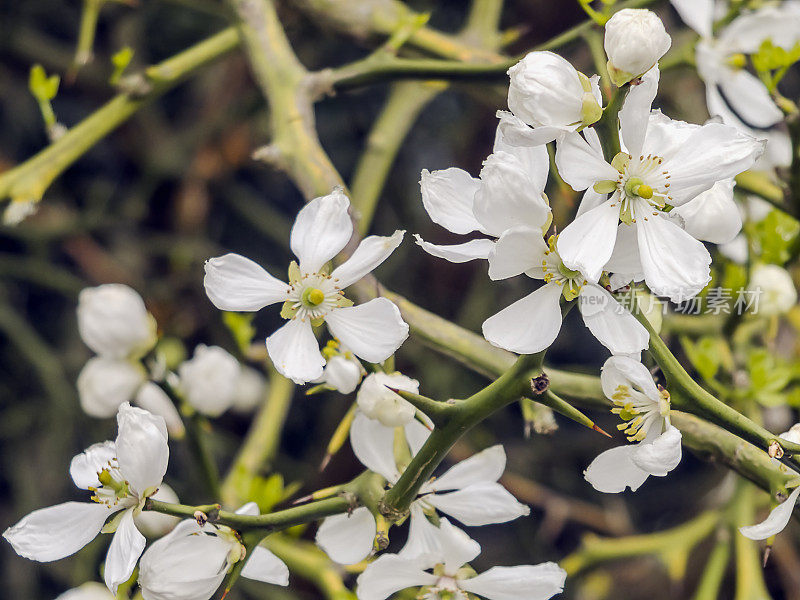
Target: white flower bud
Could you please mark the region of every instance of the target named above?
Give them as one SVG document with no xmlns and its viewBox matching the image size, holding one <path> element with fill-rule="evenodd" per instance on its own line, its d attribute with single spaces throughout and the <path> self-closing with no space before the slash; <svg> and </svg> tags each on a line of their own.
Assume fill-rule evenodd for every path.
<svg viewBox="0 0 800 600">
<path fill-rule="evenodd" d="M 141 297 L 131 288 L 122 284 L 107 284 L 92 288 L 87 288 L 81 291 L 77 308 L 78 326 L 81 337 L 86 344 L 99 355 L 114 358 L 137 357 L 146 353 L 156 342 L 156 324 L 154 318 L 147 311 Z"/>
<path fill-rule="evenodd" d="M 170 436 L 179 439 L 183 437 L 185 433 L 185 427 L 178 411 L 169 396 L 156 384 L 148 380 L 141 386 L 136 394 L 134 401 L 138 406 L 153 414 L 161 416 L 165 421 Z"/>
<path fill-rule="evenodd" d="M 80 373 L 77 380 L 77 385 L 81 407 L 88 415 L 99 418 L 108 418 L 116 415 L 119 407 L 123 403 L 131 400 L 146 378 L 144 369 L 140 366 L 127 361 L 98 356 L 89 360 Z"/>
<path fill-rule="evenodd" d="M 587 126 L 597 121 L 602 114 L 601 101 L 602 99 L 596 76 L 590 79 L 580 73 L 564 58 L 551 52 L 539 51 L 529 53 L 518 63 L 509 69 L 510 83 L 508 95 L 508 106 L 515 115 L 533 127 L 549 126 L 570 129 Z"/>
<path fill-rule="evenodd" d="M 180 382 L 179 387 L 185 395 L 187 402 L 200 412 L 208 416 L 215 417 L 220 415 L 233 405 L 241 372 L 240 364 L 233 356 L 223 349 L 217 346 L 206 346 L 201 344 L 197 346 L 192 359 L 183 363 L 178 370 Z"/>
<path fill-rule="evenodd" d="M 605 26 L 604 48 L 608 58 L 608 71 L 614 83 L 619 86 L 639 77 L 652 68 L 671 46 L 671 40 L 660 18 L 648 9 L 624 9 L 615 13 L 608 21 Z"/>
<path fill-rule="evenodd" d="M 143 511 L 134 517 L 134 521 L 137 528 L 144 534 L 151 537 L 159 537 L 165 535 L 175 528 L 180 519 L 176 517 L 153 511 Z M 157 492 L 151 496 L 152 499 L 175 504 L 179 503 L 179 498 L 172 488 L 162 482 Z"/>
<path fill-rule="evenodd" d="M 418 393 L 420 383 L 399 373 L 388 374 L 379 372 L 366 377 L 357 394 L 357 402 L 360 409 L 367 417 L 380 421 L 384 426 L 395 427 L 407 424 L 415 417 L 416 408 L 389 388 Z"/>
<path fill-rule="evenodd" d="M 71 589 L 59 595 L 55 600 L 115 600 L 115 595 L 114 597 L 105 585 L 97 582 L 88 582 L 78 587 Z"/>
<path fill-rule="evenodd" d="M 749 288 L 757 294 L 757 301 L 758 313 L 765 316 L 772 316 L 788 312 L 797 303 L 797 291 L 791 276 L 786 270 L 779 266 L 771 264 L 759 264 L 754 267 L 752 271 Z"/>
<path fill-rule="evenodd" d="M 241 555 L 238 542 L 231 536 L 216 535 L 218 531 L 207 525 L 209 535 L 194 522 L 190 520 L 179 523 L 170 533 L 154 542 L 143 554 L 140 561 L 139 582 L 144 600 L 208 600 L 221 584 L 229 568 Z"/>
<path fill-rule="evenodd" d="M 355 390 L 362 378 L 364 370 L 357 358 L 350 354 L 349 357 L 342 355 L 337 355 L 330 358 L 327 362 L 319 382 L 323 383 L 343 394 L 347 394 L 351 393 Z"/>
<path fill-rule="evenodd" d="M 250 367 L 242 366 L 236 389 L 232 410 L 238 413 L 247 414 L 255 410 L 264 400 L 266 389 L 266 381 L 263 375 L 258 371 Z"/>
</svg>

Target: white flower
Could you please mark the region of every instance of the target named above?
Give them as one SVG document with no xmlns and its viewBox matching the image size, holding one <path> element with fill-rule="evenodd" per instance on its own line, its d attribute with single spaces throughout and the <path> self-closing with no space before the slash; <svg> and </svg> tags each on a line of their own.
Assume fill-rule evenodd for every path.
<svg viewBox="0 0 800 600">
<path fill-rule="evenodd" d="M 245 557 L 243 547 L 232 530 L 225 526 L 216 526 L 208 523 L 201 527 L 192 519 L 180 522 L 172 532 L 152 544 L 142 556 L 140 565 L 139 582 L 144 600 L 207 600 L 212 597 L 232 565 L 241 560 L 247 560 L 241 575 L 250 579 L 284 586 L 288 585 L 289 571 L 283 562 L 263 546 L 257 546 L 249 556 Z M 258 509 L 255 503 L 249 503 L 238 510 L 236 514 L 257 515 Z"/>
<path fill-rule="evenodd" d="M 645 328 L 602 287 L 588 280 L 580 273 L 566 268 L 556 249 L 555 235 L 546 244 L 540 231 L 524 227 L 516 227 L 504 232 L 489 255 L 489 274 L 492 279 L 503 279 L 524 273 L 531 278 L 545 280 L 544 285 L 486 320 L 482 326 L 484 337 L 493 345 L 522 354 L 532 354 L 545 349 L 551 345 L 560 331 L 562 320 L 560 301 L 562 295 L 568 300 L 576 299 L 585 324 L 597 339 L 614 354 L 635 354 L 647 348 L 649 337 Z"/>
<path fill-rule="evenodd" d="M 786 2 L 779 5 L 765 5 L 755 11 L 744 12 L 714 36 L 713 29 L 714 19 L 721 16 L 713 0 L 671 0 L 681 18 L 702 37 L 696 47 L 696 61 L 699 74 L 706 84 L 706 97 L 709 113 L 721 117 L 726 124 L 732 125 L 744 132 L 768 139 L 767 149 L 755 168 L 768 169 L 778 166 L 788 166 L 791 160 L 791 145 L 787 134 L 775 129 L 763 130 L 782 121 L 784 116 L 761 80 L 746 70 L 746 55 L 757 52 L 762 42 L 768 39 L 776 45 L 788 50 L 800 39 L 800 14 L 795 3 Z"/>
<path fill-rule="evenodd" d="M 77 311 L 79 333 L 84 342 L 97 354 L 106 357 L 118 359 L 141 356 L 151 349 L 156 341 L 156 324 L 154 318 L 147 311 L 140 295 L 126 284 L 107 284 L 96 287 L 83 289 L 80 293 Z"/>
<path fill-rule="evenodd" d="M 575 132 L 566 134 L 557 148 L 556 161 L 561 177 L 577 191 L 587 189 L 578 216 L 558 237 L 558 250 L 565 265 L 584 274 L 591 281 L 596 281 L 611 258 L 617 244 L 622 257 L 638 253 L 644 280 L 654 293 L 679 302 L 697 294 L 710 280 L 710 255 L 703 245 L 662 212 L 669 206 L 680 207 L 721 181 L 725 181 L 752 166 L 763 149 L 763 143 L 726 125 L 714 122 L 699 126 L 669 119 L 657 111 L 649 113 L 656 92 L 659 74 L 656 67 L 644 76 L 641 83 L 631 89 L 620 112 L 621 136 L 625 151 L 616 155 L 610 164 L 604 159 L 596 133 L 590 129 L 584 130 L 585 138 Z M 609 271 L 627 272 L 616 267 Z"/>
<path fill-rule="evenodd" d="M 118 414 L 118 433 L 116 441 L 95 444 L 73 459 L 70 466 L 70 473 L 76 485 L 93 493 L 91 503 L 69 502 L 34 511 L 3 533 L 3 537 L 8 540 L 20 556 L 42 562 L 50 562 L 73 554 L 94 539 L 100 531 L 115 532 L 105 560 L 104 576 L 107 587 L 114 593 L 119 585 L 129 579 L 144 548 L 146 540 L 134 525 L 134 518 L 141 510 L 147 498 L 156 492 L 166 471 L 169 455 L 166 426 L 162 418 L 124 403 L 120 406 Z M 106 520 L 113 515 L 113 519 L 106 525 Z"/>
<path fill-rule="evenodd" d="M 536 51 L 528 54 L 518 63 L 509 69 L 510 83 L 508 95 L 508 104 L 511 112 L 523 122 L 506 118 L 502 120 L 500 126 L 512 142 L 521 141 L 521 145 L 535 146 L 555 140 L 562 132 L 579 130 L 596 122 L 602 115 L 602 98 L 598 83 L 599 76 L 588 78 L 577 70 L 563 57 L 548 51 Z M 533 130 L 523 125 L 530 125 Z"/>
<path fill-rule="evenodd" d="M 671 38 L 667 33 L 661 20 L 656 14 L 646 9 L 624 9 L 615 13 L 605 24 L 604 48 L 608 57 L 608 68 L 609 74 L 616 85 L 620 86 L 641 76 L 654 66 L 671 46 Z"/>
<path fill-rule="evenodd" d="M 377 420 L 386 427 L 404 426 L 415 418 L 416 408 L 389 388 L 397 389 L 414 393 L 419 393 L 419 382 L 415 380 L 398 373 L 389 374 L 381 372 L 377 372 L 366 377 L 361 386 L 356 397 L 359 408 L 368 418 Z"/>
<path fill-rule="evenodd" d="M 416 556 L 426 553 L 439 551 L 436 525 L 432 524 L 425 515 L 438 511 L 450 515 L 468 526 L 479 526 L 510 521 L 529 513 L 528 507 L 520 503 L 497 482 L 505 468 L 506 457 L 502 445 L 496 445 L 456 464 L 439 477 L 431 479 L 420 488 L 419 495 L 410 505 L 410 528 L 408 540 L 400 554 L 407 556 Z M 359 507 L 351 513 L 326 518 L 321 524 L 316 537 L 317 544 L 335 561 L 344 564 L 354 564 L 366 558 L 372 550 L 376 531 L 375 519 L 367 507 Z M 350 432 L 350 442 L 356 457 L 370 470 L 384 477 L 391 486 L 401 477 L 394 456 L 394 429 L 388 428 L 358 412 L 355 417 Z M 414 419 L 406 424 L 404 430 L 412 456 L 418 452 L 431 432 Z"/>
<path fill-rule="evenodd" d="M 105 586 L 96 582 L 87 582 L 80 586 L 69 590 L 59 595 L 55 600 L 115 600 L 115 596 L 111 594 Z"/>
<path fill-rule="evenodd" d="M 798 295 L 793 279 L 787 270 L 777 265 L 771 264 L 757 264 L 752 270 L 748 288 L 757 294 L 758 312 L 765 316 L 784 314 L 794 307 L 797 302 Z"/>
<path fill-rule="evenodd" d="M 431 555 L 412 557 L 390 554 L 383 555 L 368 565 L 364 572 L 358 577 L 356 594 L 359 600 L 383 600 L 406 588 L 424 586 L 418 597 L 427 600 L 467 600 L 469 593 L 492 600 L 546 600 L 562 591 L 567 573 L 556 564 L 551 562 L 534 565 L 525 565 L 510 567 L 494 567 L 481 574 L 475 575 L 472 568 L 461 568 L 480 554 L 480 546 L 459 529 L 451 525 L 447 519 L 442 519 L 436 534 L 438 551 Z"/>
<path fill-rule="evenodd" d="M 602 368 L 601 381 L 604 394 L 615 404 L 613 411 L 626 423 L 619 426 L 627 434 L 629 441 L 638 443 L 610 449 L 597 456 L 584 473 L 585 478 L 596 490 L 607 493 L 619 493 L 629 487 L 635 492 L 650 475 L 665 476 L 679 464 L 681 457 L 681 433 L 669 422 L 669 396 L 657 389 L 648 370 L 639 362 L 626 357 L 616 356 L 608 359 Z"/>
<path fill-rule="evenodd" d="M 343 290 L 361 279 L 388 258 L 402 240 L 405 231 L 397 231 L 390 237 L 370 236 L 364 239 L 348 260 L 327 275 L 323 267 L 345 247 L 351 236 L 353 228 L 348 211 L 349 201 L 340 189 L 329 195 L 313 200 L 300 211 L 291 232 L 290 246 L 300 262 L 289 267 L 289 284 L 281 282 L 252 261 L 237 254 L 229 254 L 206 261 L 205 287 L 208 296 L 218 309 L 230 311 L 256 311 L 268 305 L 283 302 L 282 316 L 289 321 L 267 339 L 267 350 L 276 368 L 281 374 L 297 383 L 309 382 L 320 377 L 325 363 L 313 331 L 314 326 L 325 322 L 332 335 L 337 338 L 357 356 L 369 362 L 382 362 L 394 353 L 408 336 L 408 326 L 402 319 L 398 308 L 386 298 L 377 298 L 355 307 L 343 296 Z"/>
<path fill-rule="evenodd" d="M 549 169 L 549 160 L 545 146 L 513 146 L 506 140 L 503 127 L 498 126 L 492 154 L 486 160 L 478 180 L 461 169 L 453 168 L 432 172 L 422 170 L 420 183 L 423 205 L 432 220 L 453 233 L 466 234 L 476 230 L 497 239 L 511 227 L 524 224 L 533 229 L 545 230 L 551 222 L 551 215 L 544 191 Z M 494 243 L 491 239 L 477 239 L 454 245 L 436 245 L 423 241 L 419 236 L 415 236 L 418 244 L 429 254 L 457 263 L 488 257 Z M 522 121 L 507 113 L 498 113 L 502 123 L 508 121 L 516 123 L 515 129 L 529 129 Z"/>
<path fill-rule="evenodd" d="M 232 411 L 242 414 L 249 414 L 264 402 L 267 387 L 267 383 L 263 375 L 257 370 L 251 367 L 242 365 L 237 383 L 232 406 Z"/>
<path fill-rule="evenodd" d="M 188 403 L 201 413 L 213 417 L 219 416 L 233 405 L 236 395 L 241 372 L 240 364 L 231 354 L 219 347 L 200 344 L 195 349 L 193 357 L 180 365 L 178 369 L 179 382 L 178 386 Z"/>
<path fill-rule="evenodd" d="M 99 356 L 90 359 L 82 369 L 77 380 L 77 386 L 80 404 L 85 413 L 95 418 L 109 418 L 116 414 L 123 403 L 132 401 L 142 408 L 165 419 L 170 436 L 182 437 L 185 431 L 182 420 L 173 403 L 164 391 L 156 384 L 147 380 L 147 373 L 140 363 L 122 359 L 116 359 Z"/>
</svg>

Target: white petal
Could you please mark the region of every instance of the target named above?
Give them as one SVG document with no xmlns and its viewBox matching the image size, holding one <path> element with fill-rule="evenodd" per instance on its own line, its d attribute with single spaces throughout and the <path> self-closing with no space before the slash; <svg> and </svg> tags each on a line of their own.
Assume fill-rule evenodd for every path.
<svg viewBox="0 0 800 600">
<path fill-rule="evenodd" d="M 55 600 L 116 600 L 110 593 L 104 585 L 96 582 L 87 582 L 75 588 L 70 589 L 56 597 Z"/>
<path fill-rule="evenodd" d="M 708 123 L 700 127 L 695 128 L 678 150 L 660 166 L 671 175 L 670 204 L 678 206 L 690 200 L 702 192 L 709 189 L 718 181 L 728 179 L 752 167 L 764 150 L 765 142 L 739 131 L 734 127 L 720 123 Z"/>
<path fill-rule="evenodd" d="M 480 180 L 472 177 L 464 170 L 456 168 L 447 169 L 431 172 L 424 169 L 421 173 L 420 185 L 423 205 L 432 221 L 442 226 L 453 233 L 464 234 L 474 231 L 481 231 L 482 227 L 473 214 L 474 195 L 480 186 Z"/>
<path fill-rule="evenodd" d="M 740 213 L 733 197 L 734 180 L 716 182 L 713 187 L 681 206 L 675 207 L 669 214 L 671 219 L 679 218 L 679 224 L 693 237 L 699 240 L 711 242 L 717 244 L 725 244 L 733 240 L 740 233 L 742 226 L 742 221 Z"/>
<path fill-rule="evenodd" d="M 204 264 L 205 271 L 204 284 L 207 296 L 218 309 L 228 311 L 256 311 L 268 305 L 286 300 L 289 286 L 271 275 L 255 262 L 238 254 L 230 253 L 223 256 L 210 259 Z"/>
<path fill-rule="evenodd" d="M 546 284 L 534 292 L 510 305 L 484 322 L 482 328 L 484 337 L 493 345 L 521 354 L 532 354 L 548 348 L 552 344 L 559 332 L 562 320 L 559 301 L 561 294 L 561 287 L 554 284 Z"/>
<path fill-rule="evenodd" d="M 397 469 L 394 457 L 394 436 L 393 429 L 384 426 L 376 420 L 370 419 L 361 412 L 357 412 L 350 430 L 350 442 L 354 453 L 360 462 L 370 470 L 381 475 L 391 483 L 396 482 L 400 475 Z"/>
<path fill-rule="evenodd" d="M 487 259 L 491 250 L 494 246 L 494 241 L 487 239 L 476 239 L 465 243 L 452 245 L 434 245 L 421 239 L 419 235 L 415 234 L 416 243 L 428 253 L 439 258 L 442 258 L 454 263 L 462 263 L 477 259 Z"/>
<path fill-rule="evenodd" d="M 740 527 L 739 530 L 741 534 L 748 538 L 755 540 L 761 540 L 766 539 L 782 531 L 787 525 L 792 515 L 795 506 L 800 495 L 800 487 L 797 487 L 789 496 L 786 500 L 772 510 L 767 518 L 762 522 L 756 525 Z"/>
<path fill-rule="evenodd" d="M 328 555 L 332 560 L 338 563 L 348 565 L 357 563 L 365 559 L 371 553 L 377 530 L 376 521 L 369 509 L 365 507 L 359 507 L 351 513 L 346 513 L 325 518 L 320 525 L 315 538 L 316 542 Z"/>
<path fill-rule="evenodd" d="M 109 467 L 110 461 L 116 457 L 116 451 L 114 442 L 109 441 L 94 444 L 88 448 L 82 453 L 74 457 L 70 464 L 70 475 L 78 488 L 87 489 L 90 487 L 100 487 L 101 484 L 98 478 L 98 473 L 103 469 Z"/>
<path fill-rule="evenodd" d="M 767 128 L 783 120 L 784 115 L 774 102 L 762 81 L 744 69 L 739 70 L 729 70 L 720 82 L 722 93 L 733 109 L 748 125 L 758 128 Z"/>
<path fill-rule="evenodd" d="M 601 371 L 601 383 L 604 394 L 610 399 L 616 392 L 619 385 L 630 387 L 643 393 L 655 403 L 659 402 L 660 395 L 651 375 L 648 369 L 640 362 L 625 356 L 612 356 L 606 360 Z"/>
<path fill-rule="evenodd" d="M 508 230 L 498 239 L 489 255 L 489 275 L 491 279 L 498 280 L 516 276 L 522 273 L 527 273 L 538 278 L 543 278 L 542 262 L 548 249 L 543 237 L 541 229 L 532 229 L 526 226 L 518 226 Z"/>
<path fill-rule="evenodd" d="M 278 372 L 298 384 L 311 381 L 321 376 L 325 364 L 325 360 L 321 353 L 310 322 L 298 319 L 294 319 L 289 321 L 267 338 L 266 344 L 269 356 Z"/>
<path fill-rule="evenodd" d="M 132 407 L 126 403 L 121 406 L 117 416 L 118 426 L 118 434 L 115 442 L 117 458 L 120 472 L 129 484 L 132 491 L 141 497 L 146 494 L 154 492 L 160 485 L 167 468 L 169 459 L 168 435 L 164 419 L 139 408 Z"/>
<path fill-rule="evenodd" d="M 635 445 L 626 445 L 610 449 L 598 455 L 584 472 L 585 479 L 598 491 L 606 493 L 618 493 L 623 491 L 628 487 L 635 491 L 642 485 L 649 475 L 646 471 L 639 468 L 632 460 L 632 456 L 635 449 Z"/>
<path fill-rule="evenodd" d="M 149 412 L 164 418 L 168 431 L 170 435 L 180 437 L 184 435 L 185 429 L 183 422 L 174 404 L 164 390 L 155 383 L 148 381 L 141 386 L 134 399 L 135 404 Z"/>
<path fill-rule="evenodd" d="M 325 319 L 331 334 L 358 357 L 369 362 L 378 363 L 384 361 L 396 351 L 408 337 L 409 327 L 403 320 L 396 305 L 386 298 L 375 298 L 361 305 L 335 309 L 326 315 Z"/>
<path fill-rule="evenodd" d="M 435 584 L 438 578 L 432 574 L 425 572 L 416 561 L 391 554 L 384 554 L 368 565 L 362 574 L 358 577 L 356 593 L 358 600 L 385 600 L 396 592 L 411 587 L 431 585 Z"/>
<path fill-rule="evenodd" d="M 385 261 L 401 243 L 405 234 L 405 230 L 396 230 L 392 236 L 370 236 L 362 240 L 359 245 L 348 260 L 333 271 L 331 276 L 337 287 L 343 289 L 358 281 Z"/>
<path fill-rule="evenodd" d="M 440 522 L 439 531 L 439 541 L 441 548 L 441 556 L 445 569 L 445 573 L 454 573 L 464 565 L 471 561 L 480 554 L 480 545 L 469 537 L 464 531 L 450 523 L 447 519 L 443 518 Z"/>
<path fill-rule="evenodd" d="M 579 133 L 568 133 L 558 141 L 555 160 L 559 173 L 564 180 L 576 191 L 581 191 L 594 185 L 597 181 L 616 180 L 619 175 L 616 169 L 606 162 L 601 152 L 589 145 Z"/>
<path fill-rule="evenodd" d="M 157 537 L 165 535 L 175 528 L 180 518 L 154 511 L 144 511 L 134 516 L 134 521 L 137 528 L 144 534 L 149 537 Z M 152 499 L 175 504 L 179 503 L 179 499 L 173 488 L 162 482 L 157 492 L 151 496 Z"/>
<path fill-rule="evenodd" d="M 583 195 L 576 214 L 576 218 L 604 203 L 608 199 L 608 194 L 602 194 L 595 192 L 593 188 L 589 187 L 585 191 Z"/>
<path fill-rule="evenodd" d="M 430 430 L 417 420 L 413 420 L 404 426 L 405 435 L 412 455 L 416 455 L 427 440 L 431 433 Z"/>
<path fill-rule="evenodd" d="M 422 556 L 429 556 L 438 557 L 441 553 L 441 549 L 439 541 L 439 528 L 430 522 L 425 514 L 420 501 L 414 501 L 410 507 L 410 524 L 407 542 L 399 553 L 399 555 L 405 558 L 414 558 Z"/>
<path fill-rule="evenodd" d="M 644 75 L 638 85 L 632 86 L 619 113 L 619 117 L 622 140 L 628 153 L 633 156 L 641 155 L 648 124 L 652 103 L 657 93 L 659 78 L 658 66 L 655 66 Z"/>
<path fill-rule="evenodd" d="M 13 547 L 17 554 L 25 558 L 41 562 L 49 562 L 72 555 L 94 539 L 100 531 L 108 517 L 115 512 L 106 505 L 97 503 L 68 502 L 32 512 L 4 532 L 3 536 Z"/>
<path fill-rule="evenodd" d="M 538 189 L 544 189 L 549 174 L 550 162 L 545 142 L 537 143 L 531 143 L 533 138 L 541 131 L 529 128 L 521 119 L 506 111 L 498 111 L 497 116 L 500 120 L 496 133 L 493 152 L 505 152 L 515 155 L 520 161 L 531 178 L 535 182 Z M 524 140 L 522 144 L 514 143 L 518 140 L 509 140 L 507 136 L 508 131 L 515 135 L 521 131 Z M 547 142 L 555 140 L 557 136 L 555 133 Z M 553 128 L 556 132 L 561 133 L 560 128 Z"/>
<path fill-rule="evenodd" d="M 475 484 L 453 492 L 426 496 L 425 500 L 440 511 L 454 518 L 468 526 L 481 526 L 490 524 L 507 522 L 529 514 L 531 509 L 516 500 L 513 495 L 498 483 L 483 482 Z"/>
<path fill-rule="evenodd" d="M 634 354 L 647 348 L 649 343 L 649 335 L 647 331 L 626 308 L 619 304 L 611 294 L 600 286 L 593 284 L 587 284 L 582 287 L 580 294 L 580 308 L 584 322 L 595 337 L 613 354 Z"/>
<path fill-rule="evenodd" d="M 571 269 L 580 271 L 589 281 L 596 282 L 599 278 L 605 265 L 611 256 L 616 242 L 617 228 L 619 221 L 619 203 L 616 195 L 604 203 L 578 217 L 563 230 L 557 239 L 557 248 L 564 265 Z"/>
<path fill-rule="evenodd" d="M 235 511 L 235 514 L 241 515 L 254 516 L 258 516 L 260 513 L 257 503 L 252 501 L 243 505 Z"/>
<path fill-rule="evenodd" d="M 651 442 L 637 444 L 632 456 L 634 464 L 651 475 L 658 476 L 665 476 L 679 464 L 682 454 L 681 441 L 682 437 L 680 431 L 673 426 L 669 426 L 666 431 L 658 436 Z"/>
<path fill-rule="evenodd" d="M 533 128 L 526 126 L 524 128 L 516 124 L 502 123 L 498 126 L 501 129 L 504 140 L 507 144 L 519 147 L 540 147 L 555 140 L 565 132 L 565 128 L 554 126 L 544 126 Z"/>
<path fill-rule="evenodd" d="M 339 253 L 346 245 L 352 234 L 353 226 L 348 210 L 350 202 L 341 189 L 336 189 L 329 195 L 312 200 L 299 212 L 290 234 L 290 244 L 292 252 L 298 257 L 300 269 L 304 273 L 312 273 L 319 272 L 323 265 Z"/>
<path fill-rule="evenodd" d="M 341 355 L 338 355 L 331 358 L 326 364 L 321 381 L 332 387 L 342 394 L 350 394 L 356 389 L 361 380 L 363 368 L 358 360 L 354 358 L 347 358 Z"/>
<path fill-rule="evenodd" d="M 549 562 L 536 565 L 524 565 L 509 567 L 494 567 L 474 577 L 459 581 L 460 588 L 491 600 L 519 600 L 523 597 L 527 600 L 546 600 L 563 591 L 567 573 L 555 563 Z"/>
<path fill-rule="evenodd" d="M 108 588 L 115 594 L 119 585 L 127 581 L 131 576 L 138 560 L 142 553 L 146 544 L 146 539 L 135 526 L 133 518 L 133 509 L 126 509 L 114 535 L 106 557 L 104 568 L 104 579 Z"/>
<path fill-rule="evenodd" d="M 436 478 L 433 482 L 426 486 L 427 490 L 433 491 L 456 490 L 479 483 L 494 483 L 502 476 L 506 463 L 506 456 L 503 446 L 499 444 L 490 447 L 458 463 L 449 469 L 440 477 Z"/>
<path fill-rule="evenodd" d="M 618 275 L 624 279 L 623 284 L 628 284 L 631 280 L 640 281 L 644 278 L 639 253 L 636 224 L 629 225 L 624 223 L 620 223 L 617 230 L 617 236 L 613 252 L 604 268 L 608 272 Z M 612 286 L 613 290 L 621 286 Z"/>
<path fill-rule="evenodd" d="M 705 246 L 669 220 L 656 216 L 637 219 L 637 233 L 640 257 L 646 283 L 654 294 L 668 297 L 674 302 L 678 303 L 694 296 L 701 291 L 710 280 L 710 268 L 711 258 Z"/>
<path fill-rule="evenodd" d="M 262 546 L 256 546 L 246 563 L 241 573 L 243 577 L 254 580 L 283 586 L 287 586 L 289 582 L 289 570 L 285 563 L 267 549 Z"/>
<path fill-rule="evenodd" d="M 550 210 L 542 195 L 544 182 L 534 180 L 533 175 L 527 171 L 527 167 L 517 156 L 504 152 L 498 152 L 488 156 L 480 173 L 482 184 L 475 195 L 474 212 L 475 216 L 484 227 L 485 231 L 497 237 L 512 226 L 526 225 L 535 229 L 543 227 L 550 217 Z"/>
<path fill-rule="evenodd" d="M 714 0 L 670 0 L 672 5 L 676 10 L 683 21 L 702 37 L 706 38 L 711 37 L 714 18 Z"/>
</svg>

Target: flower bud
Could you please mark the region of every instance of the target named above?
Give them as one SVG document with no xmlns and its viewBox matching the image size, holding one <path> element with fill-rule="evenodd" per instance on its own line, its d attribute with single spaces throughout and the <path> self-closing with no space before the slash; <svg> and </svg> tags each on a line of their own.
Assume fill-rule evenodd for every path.
<svg viewBox="0 0 800 600">
<path fill-rule="evenodd" d="M 671 46 L 671 40 L 660 18 L 654 13 L 646 9 L 624 9 L 615 13 L 608 21 L 605 26 L 604 48 L 608 58 L 608 70 L 613 82 L 619 86 L 639 77 L 652 68 Z"/>
<path fill-rule="evenodd" d="M 116 415 L 119 407 L 123 403 L 131 400 L 138 389 L 145 380 L 145 373 L 142 367 L 127 361 L 98 356 L 89 360 L 80 373 L 77 380 L 77 385 L 81 407 L 88 415 L 99 418 L 108 418 Z"/>
<path fill-rule="evenodd" d="M 757 294 L 757 303 L 758 313 L 765 316 L 770 316 L 782 314 L 787 312 L 797 303 L 797 292 L 793 281 L 789 273 L 781 267 L 773 264 L 759 264 L 753 268 L 750 281 L 749 289 Z"/>
<path fill-rule="evenodd" d="M 55 600 L 115 600 L 115 595 L 114 597 L 105 585 L 97 582 L 87 582 L 80 586 L 69 590 L 59 595 Z"/>
<path fill-rule="evenodd" d="M 340 354 L 329 358 L 324 369 L 320 382 L 325 384 L 343 394 L 348 394 L 353 392 L 359 384 L 364 373 L 364 370 L 357 358 L 348 353 L 349 356 Z"/>
<path fill-rule="evenodd" d="M 389 388 L 402 390 L 414 393 L 418 393 L 420 383 L 399 373 L 388 374 L 379 372 L 366 377 L 357 394 L 357 402 L 360 409 L 367 417 L 380 421 L 384 426 L 395 427 L 407 424 L 415 417 L 416 408 Z"/>
<path fill-rule="evenodd" d="M 187 402 L 200 412 L 208 416 L 215 417 L 220 415 L 233 405 L 241 372 L 240 364 L 233 356 L 223 349 L 217 346 L 206 346 L 201 344 L 197 346 L 192 359 L 183 363 L 178 370 L 180 390 L 184 393 Z"/>
<path fill-rule="evenodd" d="M 137 357 L 146 353 L 156 342 L 156 322 L 147 311 L 141 297 L 131 288 L 122 284 L 106 284 L 92 288 L 86 288 L 81 291 L 77 308 L 78 326 L 81 337 L 86 344 L 99 355 L 114 358 Z"/>
<path fill-rule="evenodd" d="M 510 83 L 508 97 L 508 106 L 514 114 L 533 127 L 553 126 L 572 130 L 590 125 L 598 120 L 602 114 L 601 96 L 596 76 L 590 79 L 575 69 L 567 60 L 556 54 L 545 51 L 530 52 L 518 63 L 509 69 Z"/>
</svg>

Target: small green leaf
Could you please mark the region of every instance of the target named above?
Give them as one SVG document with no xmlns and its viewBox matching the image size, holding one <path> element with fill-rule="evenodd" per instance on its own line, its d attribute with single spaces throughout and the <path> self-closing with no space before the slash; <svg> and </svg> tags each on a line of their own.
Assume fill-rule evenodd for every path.
<svg viewBox="0 0 800 600">
<path fill-rule="evenodd" d="M 132 47 L 126 46 L 114 54 L 111 59 L 114 69 L 109 81 L 112 85 L 116 85 L 129 65 L 134 55 Z"/>
</svg>

